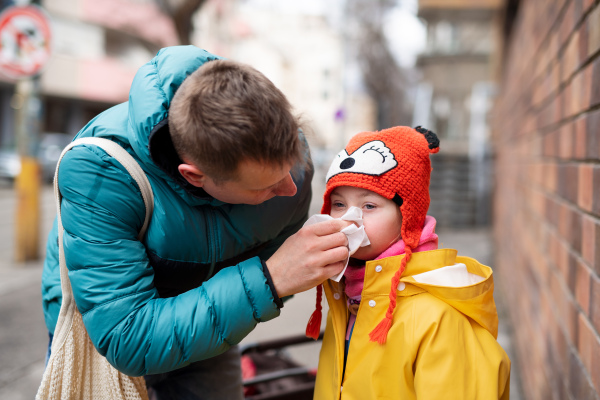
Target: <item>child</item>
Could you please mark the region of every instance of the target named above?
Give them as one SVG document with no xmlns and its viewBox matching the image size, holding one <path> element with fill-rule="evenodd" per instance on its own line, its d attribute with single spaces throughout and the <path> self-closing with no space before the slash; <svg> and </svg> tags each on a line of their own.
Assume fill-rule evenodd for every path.
<svg viewBox="0 0 600 400">
<path fill-rule="evenodd" d="M 423 128 L 396 127 L 376 132 L 364 132 L 353 137 L 346 148 L 336 157 L 328 172 L 322 212 L 338 219 L 352 206 L 362 209 L 364 228 L 371 244 L 354 252 L 340 284 L 329 279 L 323 285 L 329 306 L 326 329 L 321 350 L 314 399 L 438 399 L 483 400 L 509 398 L 510 361 L 496 340 L 498 321 L 493 295 L 492 270 L 471 258 L 458 256 L 455 249 L 437 249 L 437 236 L 434 232 L 435 220 L 426 214 L 429 206 L 430 154 L 439 151 L 439 142 L 435 134 Z M 321 287 L 317 287 L 317 309 L 307 327 L 307 336 L 316 337 L 319 331 Z"/>
</svg>

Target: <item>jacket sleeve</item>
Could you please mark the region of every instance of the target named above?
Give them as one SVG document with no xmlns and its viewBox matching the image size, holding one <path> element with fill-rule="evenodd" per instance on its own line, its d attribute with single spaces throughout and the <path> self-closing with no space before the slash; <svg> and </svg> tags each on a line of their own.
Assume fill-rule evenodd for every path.
<svg viewBox="0 0 600 400">
<path fill-rule="evenodd" d="M 260 322 L 270 320 L 279 314 L 262 269 L 260 259 L 256 257 L 222 270 L 201 286 L 173 298 L 160 298 L 153 284 L 153 270 L 148 261 L 144 245 L 136 237 L 143 223 L 145 210 L 141 195 L 136 183 L 117 161 L 95 146 L 78 146 L 65 154 L 59 170 L 59 185 L 62 196 L 61 213 L 65 232 L 63 241 L 69 274 L 76 302 L 91 340 L 100 353 L 120 371 L 133 376 L 171 371 L 193 362 L 220 354 L 239 342 Z"/>
<path fill-rule="evenodd" d="M 48 331 L 53 334 L 56 325 L 62 299 L 60 280 L 58 253 L 57 219 L 55 218 L 52 228 L 48 236 L 46 247 L 46 255 L 42 275 L 42 283 L 41 287 L 42 295 L 42 302 L 45 321 Z"/>
<path fill-rule="evenodd" d="M 429 324 L 422 336 L 415 335 L 420 342 L 414 366 L 414 384 L 416 396 L 419 400 L 450 399 L 509 399 L 510 360 L 496 340 L 488 331 L 453 308 L 448 305 L 442 310 L 437 320 Z M 416 320 L 429 318 L 423 312 L 415 316 Z"/>
</svg>

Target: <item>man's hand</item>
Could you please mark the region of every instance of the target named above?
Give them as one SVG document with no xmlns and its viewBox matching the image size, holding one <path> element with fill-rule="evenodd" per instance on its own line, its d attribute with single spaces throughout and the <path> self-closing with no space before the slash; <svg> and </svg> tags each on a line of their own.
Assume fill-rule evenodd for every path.
<svg viewBox="0 0 600 400">
<path fill-rule="evenodd" d="M 307 290 L 314 287 L 329 278 L 341 272 L 349 255 L 347 246 L 348 242 L 345 234 L 340 232 L 343 228 L 351 224 L 351 222 L 339 220 L 330 220 L 302 228 L 295 234 L 288 238 L 266 263 L 276 290 L 280 298 Z"/>
</svg>

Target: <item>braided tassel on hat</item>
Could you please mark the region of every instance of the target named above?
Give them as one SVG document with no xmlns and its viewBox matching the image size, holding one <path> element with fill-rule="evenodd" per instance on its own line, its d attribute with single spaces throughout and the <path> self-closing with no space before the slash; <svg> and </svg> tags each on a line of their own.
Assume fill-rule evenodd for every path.
<svg viewBox="0 0 600 400">
<path fill-rule="evenodd" d="M 321 304 L 322 298 L 322 285 L 318 285 L 316 288 L 317 294 L 316 309 L 311 316 L 307 325 L 306 330 L 306 336 L 317 340 L 320 334 L 320 329 L 322 317 L 322 308 Z"/>
</svg>

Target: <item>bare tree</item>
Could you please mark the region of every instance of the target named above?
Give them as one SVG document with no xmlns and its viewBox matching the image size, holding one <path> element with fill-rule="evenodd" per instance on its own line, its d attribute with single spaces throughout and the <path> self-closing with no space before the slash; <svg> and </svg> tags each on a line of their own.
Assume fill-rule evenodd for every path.
<svg viewBox="0 0 600 400">
<path fill-rule="evenodd" d="M 176 30 L 180 44 L 186 45 L 191 43 L 191 35 L 193 28 L 192 18 L 195 11 L 201 8 L 207 0 L 155 0 L 159 6 L 172 20 Z"/>
<path fill-rule="evenodd" d="M 388 42 L 383 31 L 383 15 L 396 5 L 396 0 L 347 0 L 347 14 L 353 29 L 349 34 L 354 47 L 354 51 L 359 63 L 367 90 L 376 102 L 378 115 L 377 122 L 379 129 L 399 125 L 405 125 L 410 119 L 410 111 L 405 99 L 409 83 L 406 72 L 398 65 L 390 51 Z"/>
</svg>

